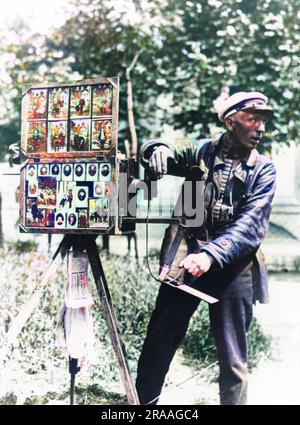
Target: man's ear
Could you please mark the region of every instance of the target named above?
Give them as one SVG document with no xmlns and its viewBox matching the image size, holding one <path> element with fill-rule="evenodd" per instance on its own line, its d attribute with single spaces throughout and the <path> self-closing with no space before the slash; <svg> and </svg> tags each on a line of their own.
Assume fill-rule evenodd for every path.
<svg viewBox="0 0 300 425">
<path fill-rule="evenodd" d="M 229 118 L 226 118 L 225 123 L 226 129 L 230 131 L 233 131 L 234 127 L 234 121 L 231 117 L 227 117 Z"/>
</svg>

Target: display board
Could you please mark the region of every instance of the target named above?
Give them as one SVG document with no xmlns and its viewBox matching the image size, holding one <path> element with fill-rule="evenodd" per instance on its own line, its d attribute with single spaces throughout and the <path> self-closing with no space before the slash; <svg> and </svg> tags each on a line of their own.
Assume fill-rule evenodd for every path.
<svg viewBox="0 0 300 425">
<path fill-rule="evenodd" d="M 74 84 L 50 84 L 29 86 L 25 91 L 22 98 L 21 163 L 21 176 L 20 231 L 25 232 L 52 233 L 107 233 L 114 234 L 119 232 L 117 225 L 118 220 L 117 201 L 119 164 L 117 159 L 119 83 L 118 78 L 101 78 L 92 80 L 84 80 Z"/>
</svg>

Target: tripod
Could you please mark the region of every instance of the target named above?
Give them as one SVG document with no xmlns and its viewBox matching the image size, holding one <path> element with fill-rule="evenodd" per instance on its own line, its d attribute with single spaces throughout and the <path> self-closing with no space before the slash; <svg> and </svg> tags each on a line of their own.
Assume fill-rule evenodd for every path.
<svg viewBox="0 0 300 425">
<path fill-rule="evenodd" d="M 52 262 L 42 276 L 38 284 L 34 290 L 29 301 L 23 305 L 18 315 L 12 322 L 10 328 L 0 343 L 0 367 L 11 349 L 15 340 L 39 301 L 49 279 L 53 274 L 56 269 L 57 261 L 61 255 L 62 260 L 66 256 L 67 252 L 71 249 L 81 252 L 86 251 L 99 297 L 101 302 L 108 328 L 113 348 L 115 352 L 120 370 L 122 380 L 129 405 L 135 405 L 139 404 L 138 398 L 128 365 L 125 351 L 118 326 L 108 286 L 100 258 L 96 241 L 97 235 L 65 235 L 52 258 Z M 69 358 L 69 370 L 71 375 L 70 398 L 70 404 L 74 404 L 75 376 L 80 369 L 77 365 L 77 359 Z"/>
</svg>

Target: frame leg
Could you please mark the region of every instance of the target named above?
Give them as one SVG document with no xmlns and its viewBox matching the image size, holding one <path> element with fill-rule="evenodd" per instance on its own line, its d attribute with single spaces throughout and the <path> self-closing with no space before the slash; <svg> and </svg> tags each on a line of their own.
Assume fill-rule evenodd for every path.
<svg viewBox="0 0 300 425">
<path fill-rule="evenodd" d="M 110 294 L 96 243 L 94 238 L 90 238 L 86 246 L 88 256 L 98 293 L 102 304 L 112 343 L 119 365 L 122 379 L 129 405 L 138 405 L 139 403 L 138 396 L 131 376 L 126 357 L 125 349 L 122 342 Z"/>
</svg>

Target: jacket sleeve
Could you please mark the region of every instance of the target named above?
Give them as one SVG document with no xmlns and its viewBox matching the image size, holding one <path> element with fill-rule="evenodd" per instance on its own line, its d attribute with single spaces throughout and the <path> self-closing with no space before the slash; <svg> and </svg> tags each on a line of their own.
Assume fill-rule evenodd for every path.
<svg viewBox="0 0 300 425">
<path fill-rule="evenodd" d="M 206 244 L 202 249 L 210 254 L 222 268 L 227 265 L 248 254 L 256 251 L 263 240 L 266 236 L 271 208 L 271 203 L 275 193 L 275 179 L 276 173 L 274 164 L 269 161 L 262 169 L 258 175 L 250 193 L 248 195 L 238 217 L 232 225 L 219 236 Z"/>
<path fill-rule="evenodd" d="M 168 144 L 158 139 L 156 141 L 155 139 L 147 142 L 142 145 L 140 151 L 139 155 L 141 164 L 146 168 L 148 164 L 149 159 L 156 148 L 160 146 L 167 146 L 172 150 L 174 154 L 174 158 L 168 158 L 168 174 L 181 177 L 186 177 L 190 168 L 197 164 L 197 159 L 199 155 L 199 149 L 202 147 L 203 143 L 197 141 L 193 142 L 180 143 L 174 147 L 169 146 Z"/>
</svg>

